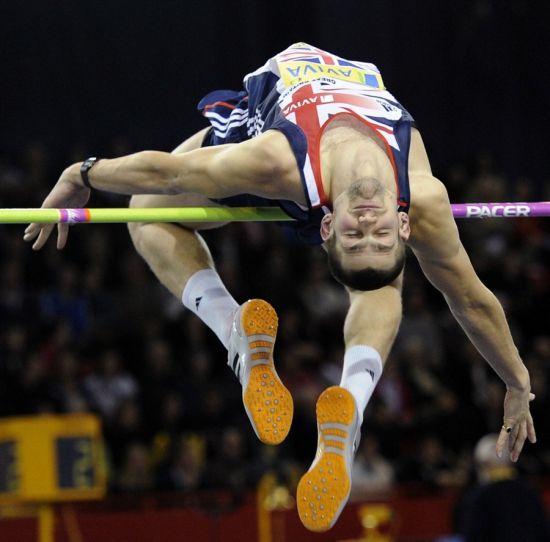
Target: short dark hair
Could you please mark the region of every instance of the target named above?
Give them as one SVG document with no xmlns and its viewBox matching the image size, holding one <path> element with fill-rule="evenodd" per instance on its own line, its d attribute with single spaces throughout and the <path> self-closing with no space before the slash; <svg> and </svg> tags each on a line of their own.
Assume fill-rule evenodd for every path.
<svg viewBox="0 0 550 542">
<path fill-rule="evenodd" d="M 387 269 L 378 269 L 370 267 L 357 270 L 348 270 L 343 267 L 335 245 L 334 236 L 326 242 L 329 269 L 334 278 L 343 285 L 355 290 L 364 291 L 369 291 L 378 289 L 389 284 L 394 281 L 405 267 L 406 255 L 406 248 L 404 243 L 400 239 L 394 265 Z"/>
</svg>

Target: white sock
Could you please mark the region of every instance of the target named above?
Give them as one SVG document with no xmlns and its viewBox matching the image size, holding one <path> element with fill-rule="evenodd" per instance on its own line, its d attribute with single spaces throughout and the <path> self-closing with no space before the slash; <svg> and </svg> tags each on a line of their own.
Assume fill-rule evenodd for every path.
<svg viewBox="0 0 550 542">
<path fill-rule="evenodd" d="M 204 269 L 195 273 L 188 281 L 183 291 L 182 300 L 183 304 L 200 318 L 217 336 L 225 347 L 228 348 L 233 318 L 238 304 L 225 287 L 216 271 L 212 269 Z"/>
<path fill-rule="evenodd" d="M 381 376 L 383 368 L 381 358 L 379 354 L 374 348 L 364 345 L 357 345 L 349 348 L 345 354 L 342 376 L 340 386 L 348 390 L 353 396 L 357 404 L 360 426 L 362 423 L 363 413 Z"/>
</svg>

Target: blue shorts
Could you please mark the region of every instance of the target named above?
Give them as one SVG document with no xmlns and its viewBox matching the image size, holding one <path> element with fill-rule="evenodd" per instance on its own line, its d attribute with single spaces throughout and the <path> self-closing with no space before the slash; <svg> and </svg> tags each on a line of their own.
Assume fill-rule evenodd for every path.
<svg viewBox="0 0 550 542">
<path fill-rule="evenodd" d="M 282 226 L 291 231 L 299 242 L 311 245 L 318 245 L 322 243 L 320 232 L 320 222 L 325 213 L 322 209 L 305 209 L 290 200 L 273 200 L 249 194 L 240 194 L 234 196 L 211 200 L 217 203 L 233 207 L 272 207 L 277 206 L 296 221 L 292 222 L 277 222 Z M 208 131 L 204 138 L 202 145 L 204 147 L 232 143 L 238 143 L 250 139 L 247 130 L 247 122 L 240 123 L 239 119 L 231 120 L 231 114 L 238 110 L 246 108 L 248 104 L 247 95 L 245 91 L 214 91 L 203 99 L 198 106 L 201 111 L 210 104 L 226 104 L 232 107 L 216 106 L 216 112 L 220 122 L 214 120 L 219 133 L 219 125 L 225 121 L 227 127 L 222 136 L 216 134 L 213 128 Z M 274 125 L 273 129 L 278 129 Z"/>
</svg>

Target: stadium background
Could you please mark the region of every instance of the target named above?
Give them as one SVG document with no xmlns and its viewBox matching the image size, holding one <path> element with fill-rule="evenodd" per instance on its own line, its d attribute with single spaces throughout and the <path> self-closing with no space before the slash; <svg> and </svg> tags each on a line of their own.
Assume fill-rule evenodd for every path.
<svg viewBox="0 0 550 542">
<path fill-rule="evenodd" d="M 307 41 L 347 57 L 376 62 L 388 87 L 411 112 L 421 128 L 436 174 L 446 183 L 453 201 L 550 201 L 547 160 L 549 73 L 548 9 L 545 2 L 472 0 L 463 2 L 364 1 L 238 2 L 205 1 L 191 5 L 176 1 L 30 2 L 3 5 L 0 21 L 1 112 L 0 135 L 0 201 L 2 207 L 37 207 L 65 165 L 91 155 L 114 156 L 146 148 L 169 150 L 205 124 L 194 108 L 201 96 L 216 88 L 240 88 L 242 76 L 294 41 Z M 124 225 L 74 227 L 67 250 L 58 254 L 52 244 L 36 255 L 21 241 L 22 227 L 0 226 L 0 415 L 85 411 L 98 412 L 105 425 L 111 495 L 195 495 L 226 489 L 234 495 L 253 490 L 264 473 L 274 470 L 291 488 L 316 451 L 314 404 L 321 389 L 338 380 L 342 353 L 340 333 L 346 297 L 326 273 L 322 251 L 304 250 L 275 225 L 238 224 L 207 234 L 222 276 L 239 302 L 253 296 L 269 299 L 279 312 L 281 324 L 276 352 L 281 375 L 296 397 L 296 418 L 288 442 L 276 449 L 264 449 L 254 439 L 240 405 L 239 387 L 225 364 L 225 354 L 213 335 L 166 294 L 133 251 Z M 417 491 L 458 496 L 472 480 L 471 455 L 476 439 L 500 426 L 503 389 L 453 321 L 440 296 L 426 282 L 411 259 L 404 294 L 405 316 L 399 337 L 378 390 L 368 410 L 363 455 L 379 454 L 391 476 L 385 491 Z M 530 369 L 537 400 L 533 405 L 539 440 L 536 447 L 528 446 L 518 466 L 523 476 L 541 488 L 550 471 L 549 417 L 550 335 L 548 331 L 550 219 L 461 221 L 460 232 L 480 276 L 502 301 L 523 359 Z M 124 206 L 127 199 L 95 192 L 89 206 Z"/>
</svg>

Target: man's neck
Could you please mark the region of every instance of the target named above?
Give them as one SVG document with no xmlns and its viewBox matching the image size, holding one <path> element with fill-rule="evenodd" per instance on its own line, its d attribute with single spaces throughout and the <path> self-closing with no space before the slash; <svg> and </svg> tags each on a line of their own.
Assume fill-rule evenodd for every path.
<svg viewBox="0 0 550 542">
<path fill-rule="evenodd" d="M 325 131 L 321 144 L 321 158 L 324 190 L 331 205 L 337 197 L 348 189 L 350 185 L 360 179 L 368 177 L 378 179 L 387 189 L 396 195 L 396 186 L 393 168 L 384 148 L 377 135 L 369 128 L 352 117 L 345 117 L 334 120 Z"/>
</svg>

